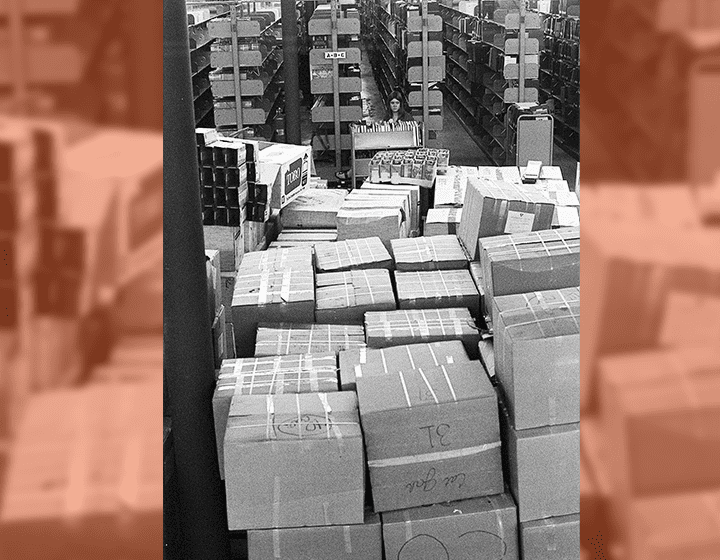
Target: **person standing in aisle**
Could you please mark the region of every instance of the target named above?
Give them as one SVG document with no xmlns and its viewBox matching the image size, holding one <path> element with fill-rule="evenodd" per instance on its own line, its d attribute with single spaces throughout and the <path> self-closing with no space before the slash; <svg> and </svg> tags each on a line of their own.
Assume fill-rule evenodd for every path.
<svg viewBox="0 0 720 560">
<path fill-rule="evenodd" d="M 394 124 L 395 123 L 405 121 L 414 121 L 413 117 L 406 108 L 404 97 L 401 91 L 395 90 L 390 94 L 388 102 L 389 110 L 386 115 L 385 122 Z"/>
</svg>

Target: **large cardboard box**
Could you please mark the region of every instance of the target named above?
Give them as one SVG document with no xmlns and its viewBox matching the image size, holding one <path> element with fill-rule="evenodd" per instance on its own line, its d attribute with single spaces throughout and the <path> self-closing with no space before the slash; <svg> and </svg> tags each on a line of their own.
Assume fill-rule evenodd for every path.
<svg viewBox="0 0 720 560">
<path fill-rule="evenodd" d="M 617 508 L 627 510 L 632 496 L 689 491 L 699 488 L 720 487 L 720 471 L 717 460 L 720 455 L 720 386 L 720 350 L 713 346 L 682 349 L 649 351 L 604 358 L 600 365 L 600 409 L 605 438 L 612 453 L 608 455 Z"/>
<path fill-rule="evenodd" d="M 520 524 L 520 546 L 523 560 L 578 560 L 580 552 L 580 514 L 574 514 L 566 516 L 555 517 L 525 522 Z"/>
<path fill-rule="evenodd" d="M 221 272 L 229 272 L 234 273 L 240 265 L 244 252 L 244 239 L 242 227 L 222 226 L 203 226 L 205 246 L 205 250 L 216 250 L 220 252 L 220 264 Z"/>
<path fill-rule="evenodd" d="M 425 309 L 452 308 L 460 307 L 469 309 L 473 317 L 479 317 L 480 309 L 480 299 L 478 291 L 468 270 L 441 270 L 431 271 L 395 272 L 399 309 Z"/>
<path fill-rule="evenodd" d="M 474 174 L 469 172 L 472 168 L 454 166 L 450 166 L 444 176 L 436 176 L 434 198 L 434 208 L 461 208 L 464 202 L 468 178 L 468 176 Z"/>
<path fill-rule="evenodd" d="M 515 505 L 509 493 L 484 497 L 382 514 L 385 557 L 394 560 L 424 560 L 478 558 L 486 559 L 519 560 L 518 539 L 518 525 Z"/>
<path fill-rule="evenodd" d="M 342 350 L 364 347 L 365 341 L 364 328 L 360 325 L 316 324 L 304 324 L 278 323 L 276 324 L 262 324 L 258 325 L 255 349 L 255 356 L 274 356 L 292 354 L 338 353 Z"/>
<path fill-rule="evenodd" d="M 364 237 L 364 238 L 325 243 L 320 243 L 315 246 L 315 260 L 317 272 L 335 272 L 347 270 L 369 268 L 383 268 L 392 269 L 393 261 L 389 251 L 378 237 Z"/>
<path fill-rule="evenodd" d="M 288 560 L 366 560 L 382 558 L 382 528 L 379 515 L 366 512 L 365 522 L 361 524 L 335 526 L 291 528 L 275 530 L 248 530 L 248 560 L 266 560 L 272 558 L 280 558 Z"/>
<path fill-rule="evenodd" d="M 399 371 L 457 363 L 470 361 L 461 341 L 453 340 L 428 343 L 414 344 L 375 349 L 369 348 L 357 348 L 341 351 L 339 355 L 340 373 L 341 390 L 356 390 L 356 376 L 383 374 L 388 374 Z"/>
<path fill-rule="evenodd" d="M 357 390 L 366 445 L 374 507 L 374 511 L 387 511 L 499 493 L 503 490 L 496 394 L 478 361 L 399 371 L 386 375 L 370 375 L 357 378 Z"/>
<path fill-rule="evenodd" d="M 720 557 L 720 492 L 715 488 L 699 492 L 663 495 L 634 500 L 628 512 L 628 558 L 640 560 L 660 560 L 711 559 Z"/>
<path fill-rule="evenodd" d="M 419 225 L 420 225 L 420 187 L 417 185 L 407 185 L 405 184 L 397 185 L 385 183 L 373 183 L 366 181 L 361 186 L 362 190 L 367 189 L 377 193 L 384 191 L 391 193 L 398 193 L 409 194 L 410 198 L 410 236 L 416 236 L 420 235 Z"/>
<path fill-rule="evenodd" d="M 424 228 L 423 232 L 424 236 L 434 236 L 441 235 L 456 234 L 461 220 L 462 212 L 462 208 L 435 208 L 428 210 L 425 220 Z"/>
<path fill-rule="evenodd" d="M 508 410 L 516 428 L 522 429 L 579 422 L 580 418 L 580 288 L 564 289 L 496 297 L 494 301 L 495 331 L 494 342 L 495 372 L 502 388 Z"/>
<path fill-rule="evenodd" d="M 372 206 L 368 208 L 343 207 L 338 211 L 337 218 L 338 241 L 366 238 L 369 234 L 379 237 L 389 251 L 390 245 L 390 240 L 409 236 L 401 207 L 386 208 Z"/>
<path fill-rule="evenodd" d="M 365 331 L 367 343 L 370 348 L 384 348 L 400 345 L 453 340 L 457 340 L 463 343 L 468 354 L 472 357 L 477 357 L 477 346 L 480 339 L 480 334 L 470 313 L 467 308 L 444 308 L 438 309 L 403 310 L 384 312 L 368 312 L 365 316 Z"/>
<path fill-rule="evenodd" d="M 349 392 L 239 396 L 233 398 L 224 443 L 228 528 L 232 530 L 310 526 L 358 524 L 364 522 L 364 455 L 362 434 L 358 418 L 356 395 Z"/>
<path fill-rule="evenodd" d="M 519 167 L 511 166 L 494 167 L 490 166 L 481 166 L 477 168 L 477 175 L 482 179 L 501 181 L 513 184 L 522 184 Z"/>
<path fill-rule="evenodd" d="M 468 259 L 455 234 L 439 236 L 392 240 L 391 245 L 396 268 L 399 271 L 446 270 L 464 269 L 468 267 Z"/>
<path fill-rule="evenodd" d="M 235 395 L 334 392 L 338 390 L 337 355 L 333 354 L 308 354 L 224 360 L 220 370 L 213 396 L 213 410 L 220 474 L 224 480 L 223 442 L 232 399 Z"/>
<path fill-rule="evenodd" d="M 287 267 L 280 270 L 262 270 L 254 271 L 242 267 L 236 277 L 232 305 L 233 323 L 235 330 L 236 351 L 240 357 L 248 357 L 254 355 L 255 335 L 258 324 L 264 322 L 281 322 L 285 321 L 314 322 L 315 303 L 314 274 L 312 267 L 302 268 Z"/>
<path fill-rule="evenodd" d="M 583 358 L 581 362 L 582 389 L 581 407 L 589 411 L 597 402 L 597 370 L 601 357 L 613 353 L 639 351 L 657 346 L 664 329 L 664 318 L 673 305 L 676 296 L 680 294 L 720 296 L 720 264 L 716 256 L 720 253 L 720 232 L 707 228 L 703 230 L 685 229 L 681 230 L 655 225 L 646 225 L 639 221 L 630 225 L 617 222 L 596 223 L 589 221 L 583 227 L 583 249 L 585 253 L 581 275 L 586 289 L 583 296 L 586 318 L 583 327 Z"/>
<path fill-rule="evenodd" d="M 257 156 L 258 182 L 272 186 L 271 207 L 275 209 L 281 209 L 300 195 L 307 186 L 313 165 L 311 147 L 286 144 L 272 144 L 261 149 Z"/>
<path fill-rule="evenodd" d="M 472 259 L 478 259 L 477 246 L 478 238 L 513 233 L 524 233 L 552 228 L 554 205 L 546 195 L 530 185 L 516 185 L 499 181 L 471 178 L 468 182 L 458 236 Z"/>
<path fill-rule="evenodd" d="M 389 207 L 397 207 L 401 208 L 408 235 L 413 231 L 413 228 L 419 226 L 413 220 L 417 222 L 418 217 L 414 215 L 414 210 L 410 191 L 391 191 L 365 188 L 363 189 L 356 189 L 350 192 L 343 205 L 346 208 L 366 208 Z"/>
<path fill-rule="evenodd" d="M 493 297 L 504 295 L 524 293 L 580 286 L 580 228 L 562 228 L 562 229 L 481 239 L 479 243 L 479 255 L 483 270 L 483 280 L 489 307 Z"/>
<path fill-rule="evenodd" d="M 325 228 L 332 229 L 336 228 L 336 216 L 348 192 L 340 189 L 309 189 L 304 191 L 281 211 L 280 218 L 283 228 L 321 229 Z"/>
<path fill-rule="evenodd" d="M 295 247 L 287 248 L 269 249 L 265 251 L 256 251 L 247 253 L 244 258 L 240 269 L 241 271 L 256 270 L 268 270 L 283 271 L 288 268 L 299 269 L 312 269 L 313 261 L 313 250 L 309 247 Z"/>
<path fill-rule="evenodd" d="M 520 522 L 578 513 L 580 506 L 580 434 L 579 423 L 522 430 L 516 430 L 510 420 L 507 410 L 503 404 L 500 408 L 505 466 L 509 479 L 509 485 L 518 507 L 518 516 Z"/>
<path fill-rule="evenodd" d="M 371 269 L 369 270 L 356 270 L 318 274 L 316 278 L 316 320 L 321 323 L 362 324 L 366 312 L 371 311 L 394 310 L 397 306 L 389 272 L 385 269 Z"/>
</svg>

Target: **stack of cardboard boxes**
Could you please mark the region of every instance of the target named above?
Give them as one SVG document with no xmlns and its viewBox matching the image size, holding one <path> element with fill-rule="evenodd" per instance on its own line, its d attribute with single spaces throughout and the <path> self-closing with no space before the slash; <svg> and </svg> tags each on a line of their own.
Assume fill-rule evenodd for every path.
<svg viewBox="0 0 720 560">
<path fill-rule="evenodd" d="M 226 489 L 230 529 L 248 531 L 249 558 L 284 557 L 295 547 L 314 558 L 434 558 L 440 553 L 452 558 L 475 555 L 489 558 L 575 560 L 579 555 L 579 248 L 577 228 L 551 230 L 554 204 L 544 199 L 539 208 L 546 231 L 485 238 L 478 236 L 486 221 L 480 221 L 472 249 L 481 259 L 473 264 L 457 235 L 404 238 L 362 237 L 295 248 L 277 248 L 246 254 L 236 278 L 233 313 L 237 343 L 246 343 L 240 358 L 222 362 L 213 399 L 218 452 Z M 415 205 L 411 192 L 380 195 L 406 213 Z M 484 316 L 494 328 L 495 343 L 489 342 Z M 497 223 L 497 215 L 482 218 Z"/>
</svg>

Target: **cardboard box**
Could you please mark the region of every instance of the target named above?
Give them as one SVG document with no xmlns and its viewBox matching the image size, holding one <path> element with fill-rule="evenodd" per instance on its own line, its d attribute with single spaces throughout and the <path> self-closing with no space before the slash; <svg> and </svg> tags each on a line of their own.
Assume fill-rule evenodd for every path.
<svg viewBox="0 0 720 560">
<path fill-rule="evenodd" d="M 666 495 L 635 500 L 628 511 L 628 558 L 643 560 L 672 560 L 717 558 L 720 554 L 720 492 L 714 488 L 704 492 L 699 492 Z"/>
<path fill-rule="evenodd" d="M 579 513 L 580 503 L 580 438 L 579 423 L 517 431 L 510 421 L 507 409 L 503 404 L 500 411 L 505 467 L 509 480 L 509 485 L 518 507 L 518 517 L 521 522 Z"/>
<path fill-rule="evenodd" d="M 255 270 L 282 271 L 289 268 L 306 270 L 312 269 L 313 263 L 313 250 L 309 247 L 294 247 L 250 252 L 245 255 L 240 270 L 241 272 Z"/>
<path fill-rule="evenodd" d="M 399 309 L 423 309 L 454 308 L 461 307 L 469 309 L 473 317 L 479 317 L 480 309 L 480 297 L 477 289 L 468 270 L 442 270 L 434 271 L 395 272 Z"/>
<path fill-rule="evenodd" d="M 402 310 L 387 312 L 370 312 L 365 314 L 365 330 L 367 343 L 370 348 L 385 348 L 391 346 L 453 340 L 457 340 L 463 343 L 468 354 L 472 357 L 477 358 L 477 345 L 480 339 L 479 332 L 469 311 L 465 308 L 444 308 L 440 309 Z"/>
<path fill-rule="evenodd" d="M 310 558 L 317 560 L 365 560 L 382 558 L 382 528 L 379 515 L 366 512 L 365 524 L 353 525 L 293 528 L 274 530 L 248 530 L 248 560 L 265 560 L 271 558 L 281 558 L 289 560 L 304 560 Z"/>
<path fill-rule="evenodd" d="M 385 557 L 389 559 L 408 560 L 424 560 L 472 558 L 514 560 L 519 560 L 517 515 L 515 505 L 509 493 L 484 497 L 382 514 Z"/>
<path fill-rule="evenodd" d="M 214 368 L 220 368 L 223 360 L 227 358 L 225 337 L 227 336 L 226 329 L 226 311 L 223 305 L 221 309 L 214 319 L 211 327 L 212 333 L 213 344 Z"/>
<path fill-rule="evenodd" d="M 409 234 L 411 237 L 420 235 L 420 187 L 416 185 L 398 185 L 383 183 L 373 183 L 366 181 L 361 185 L 361 189 L 368 189 L 376 193 L 383 191 L 391 193 L 409 193 L 410 197 L 410 230 Z"/>
<path fill-rule="evenodd" d="M 258 182 L 272 186 L 271 208 L 276 209 L 282 209 L 293 200 L 298 197 L 308 184 L 312 163 L 312 154 L 310 146 L 300 146 L 285 144 L 272 144 L 267 147 L 261 149 L 257 157 L 259 178 Z"/>
<path fill-rule="evenodd" d="M 384 245 L 389 251 L 390 245 L 390 240 L 408 236 L 408 231 L 403 217 L 401 208 L 342 208 L 338 211 L 337 218 L 338 241 L 364 238 L 370 233 L 380 238 Z"/>
<path fill-rule="evenodd" d="M 317 272 L 335 272 L 347 270 L 369 268 L 382 268 L 393 269 L 393 260 L 388 250 L 382 242 L 379 237 L 367 237 L 363 238 L 315 245 L 315 260 Z"/>
<path fill-rule="evenodd" d="M 357 388 L 375 511 L 387 511 L 499 493 L 503 490 L 496 394 L 478 362 L 468 362 L 401 371 L 385 375 L 370 375 L 357 378 Z"/>
<path fill-rule="evenodd" d="M 307 354 L 257 358 L 246 358 L 224 361 L 221 366 L 213 396 L 213 410 L 217 448 L 221 478 L 224 478 L 223 442 L 232 399 L 235 395 L 332 392 L 338 390 L 337 357 L 333 354 Z"/>
<path fill-rule="evenodd" d="M 357 348 L 341 351 L 339 355 L 340 371 L 340 382 L 342 390 L 356 390 L 356 376 L 368 375 L 388 374 L 398 371 L 403 371 L 420 367 L 424 368 L 470 361 L 461 341 L 453 340 L 428 343 L 414 344 L 377 349 L 367 348 Z"/>
<path fill-rule="evenodd" d="M 720 434 L 716 428 L 720 420 L 720 353 L 717 346 L 670 350 L 649 351 L 604 358 L 600 365 L 600 412 L 608 447 L 613 452 L 608 456 L 618 509 L 629 509 L 628 500 L 633 496 L 690 491 L 694 489 L 720 486 L 720 473 L 717 468 L 717 458 L 720 453 Z"/>
<path fill-rule="evenodd" d="M 580 288 L 566 289 L 496 297 L 494 301 L 495 333 L 494 339 L 495 361 L 495 373 L 500 383 L 513 424 L 518 429 L 574 423 L 580 421 Z"/>
<path fill-rule="evenodd" d="M 364 456 L 362 435 L 358 419 L 356 395 L 348 392 L 327 393 L 237 396 L 232 401 L 224 443 L 228 528 L 232 530 L 310 526 L 358 524 L 364 522 Z"/>
<path fill-rule="evenodd" d="M 216 250 L 220 252 L 220 266 L 221 272 L 235 272 L 240 265 L 244 252 L 244 240 L 242 227 L 223 226 L 203 226 L 205 245 L 205 250 Z"/>
<path fill-rule="evenodd" d="M 318 274 L 316 278 L 316 320 L 321 323 L 362 324 L 366 312 L 371 311 L 394 310 L 397 306 L 389 272 L 384 269 L 372 269 Z"/>
<path fill-rule="evenodd" d="M 336 216 L 348 192 L 340 189 L 306 189 L 294 200 L 282 209 L 280 217 L 283 228 L 325 228 L 332 229 L 336 228 Z"/>
<path fill-rule="evenodd" d="M 423 233 L 427 237 L 441 235 L 456 234 L 461 220 L 462 212 L 462 208 L 434 208 L 427 211 Z"/>
<path fill-rule="evenodd" d="M 311 322 L 315 320 L 315 303 L 314 274 L 312 267 L 302 268 L 287 267 L 277 271 L 271 270 L 252 271 L 243 267 L 238 273 L 236 277 L 232 305 L 233 322 L 235 329 L 236 348 L 240 357 L 253 356 L 256 330 L 259 323 L 288 321 Z"/>
<path fill-rule="evenodd" d="M 580 553 L 580 514 L 574 514 L 566 516 L 555 517 L 525 522 L 520 524 L 520 546 L 523 560 L 577 560 Z"/>
<path fill-rule="evenodd" d="M 469 264 L 469 270 L 480 296 L 480 316 L 488 323 L 490 323 L 489 317 L 491 313 L 491 309 L 488 309 L 483 278 L 482 264 L 478 261 L 471 261 Z"/>
<path fill-rule="evenodd" d="M 364 329 L 361 325 L 305 324 L 278 323 L 280 324 L 262 324 L 258 325 L 255 349 L 255 356 L 272 356 L 292 354 L 317 353 L 337 353 L 342 350 L 364 347 L 365 343 Z"/>
<path fill-rule="evenodd" d="M 671 295 L 679 292 L 716 297 L 720 295 L 720 265 L 716 257 L 720 252 L 720 232 L 707 228 L 703 230 L 684 229 L 680 230 L 655 225 L 647 226 L 640 221 L 627 225 L 617 222 L 599 224 L 589 221 L 583 227 L 583 257 L 582 277 L 587 288 L 583 295 L 588 309 L 583 330 L 583 359 L 581 363 L 581 408 L 590 411 L 597 402 L 597 370 L 601 357 L 608 354 L 648 349 L 658 345 L 663 327 L 663 318 L 668 311 Z M 627 286 L 634 286 L 629 292 Z"/>
<path fill-rule="evenodd" d="M 393 257 L 397 271 L 446 270 L 464 269 L 468 267 L 468 258 L 455 235 L 440 236 L 393 240 L 391 243 Z"/>
<path fill-rule="evenodd" d="M 519 167 L 510 166 L 496 167 L 489 166 L 481 166 L 477 168 L 479 178 L 483 179 L 499 181 L 518 185 L 522 183 Z"/>
<path fill-rule="evenodd" d="M 453 166 L 450 166 L 444 176 L 436 176 L 434 198 L 434 208 L 461 208 L 464 202 L 468 178 L 470 168 Z"/>
<path fill-rule="evenodd" d="M 580 228 L 564 228 L 555 230 L 482 239 L 479 242 L 480 261 L 482 265 L 485 294 L 490 308 L 494 297 L 504 295 L 573 287 L 580 286 Z"/>
<path fill-rule="evenodd" d="M 552 228 L 554 205 L 546 195 L 530 185 L 515 185 L 503 182 L 480 179 L 469 178 L 458 236 L 473 260 L 478 258 L 477 246 L 478 238 L 513 233 L 524 233 Z"/>
</svg>

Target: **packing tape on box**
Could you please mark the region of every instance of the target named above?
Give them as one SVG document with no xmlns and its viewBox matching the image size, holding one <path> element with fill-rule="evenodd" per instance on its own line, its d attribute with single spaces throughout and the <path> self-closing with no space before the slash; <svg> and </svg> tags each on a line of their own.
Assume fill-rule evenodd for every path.
<svg viewBox="0 0 720 560">
<path fill-rule="evenodd" d="M 423 368 L 418 368 L 419 374 L 423 380 L 434 400 L 437 405 L 439 402 L 436 394 L 428 380 L 422 369 Z M 445 372 L 447 381 L 450 385 L 449 377 L 447 377 L 447 372 Z M 454 397 L 455 395 L 454 390 L 452 393 Z M 452 387 L 450 384 L 451 390 L 452 392 Z M 444 369 L 443 367 L 443 371 L 445 371 Z M 453 400 L 457 400 L 456 398 Z"/>
<path fill-rule="evenodd" d="M 408 358 L 410 362 L 411 366 L 412 369 L 416 369 L 416 366 L 410 350 L 409 346 L 406 345 L 405 347 Z"/>
<path fill-rule="evenodd" d="M 279 559 L 282 557 L 280 549 L 280 529 L 272 529 L 273 549 L 273 555 L 275 559 Z"/>
<path fill-rule="evenodd" d="M 412 522 L 410 518 L 409 512 L 407 509 L 403 511 L 404 524 L 405 532 L 405 538 L 406 542 L 410 541 L 413 537 Z"/>
<path fill-rule="evenodd" d="M 550 518 L 546 518 L 542 521 L 546 528 L 546 551 L 551 552 L 557 551 L 557 529 L 555 525 L 551 522 Z"/>
<path fill-rule="evenodd" d="M 347 554 L 352 554 L 353 548 L 352 550 L 351 531 L 350 526 L 346 525 L 343 528 L 343 534 L 344 538 L 345 550 Z"/>
<path fill-rule="evenodd" d="M 271 273 L 267 271 L 263 271 L 260 277 L 260 282 L 258 298 L 258 305 L 264 305 L 268 303 L 268 292 L 269 276 Z"/>
<path fill-rule="evenodd" d="M 441 461 L 446 460 L 477 455 L 496 448 L 500 448 L 501 444 L 499 441 L 492 443 L 471 447 L 447 451 L 435 452 L 409 456 L 370 460 L 367 461 L 369 467 L 377 468 L 402 466 L 421 463 Z"/>
<path fill-rule="evenodd" d="M 282 482 L 280 476 L 275 476 L 273 484 L 273 527 L 280 527 L 280 495 Z M 273 531 L 273 542 L 274 558 L 281 558 L 280 551 L 280 533 L 277 529 Z"/>
<path fill-rule="evenodd" d="M 505 533 L 504 524 L 502 516 L 502 512 L 501 507 L 496 496 L 489 496 L 488 498 L 493 509 L 495 513 L 498 528 L 499 536 L 502 542 L 503 549 L 502 554 L 502 558 L 505 555 L 507 546 L 505 542 Z"/>
<path fill-rule="evenodd" d="M 286 303 L 290 302 L 291 285 L 292 267 L 283 271 L 281 291 L 280 296 L 282 301 Z"/>
</svg>

